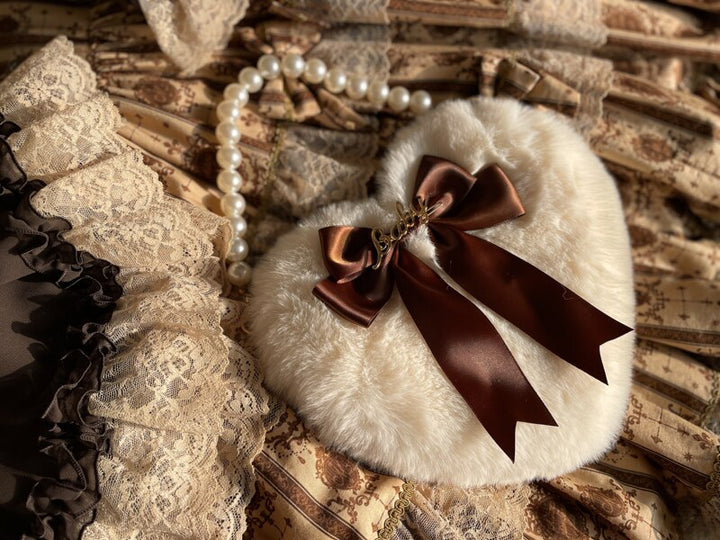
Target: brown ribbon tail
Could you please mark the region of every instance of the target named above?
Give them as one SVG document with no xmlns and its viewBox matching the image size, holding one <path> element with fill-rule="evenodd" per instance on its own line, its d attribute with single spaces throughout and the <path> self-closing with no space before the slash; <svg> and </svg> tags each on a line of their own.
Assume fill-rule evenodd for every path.
<svg viewBox="0 0 720 540">
<path fill-rule="evenodd" d="M 553 353 L 607 385 L 607 379 L 600 352 L 601 345 L 633 330 L 610 317 L 539 269 L 496 245 L 446 225 L 431 223 L 430 228 L 441 267 L 466 291 L 490 309 L 510 322 Z"/>
<path fill-rule="evenodd" d="M 515 428 L 518 421 L 556 426 L 556 422 L 519 367 L 502 339 L 485 315 L 470 302 L 446 283 L 428 266 L 405 249 L 399 249 L 394 258 L 397 286 L 403 301 L 423 337 L 441 368 L 498 446 L 514 461 L 515 451 Z"/>
</svg>

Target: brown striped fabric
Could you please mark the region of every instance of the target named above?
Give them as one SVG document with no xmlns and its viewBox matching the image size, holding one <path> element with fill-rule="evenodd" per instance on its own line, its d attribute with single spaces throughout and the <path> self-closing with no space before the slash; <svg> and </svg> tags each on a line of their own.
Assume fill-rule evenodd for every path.
<svg viewBox="0 0 720 540">
<path fill-rule="evenodd" d="M 229 46 L 193 76 L 183 76 L 159 51 L 140 11 L 124 2 L 106 2 L 96 6 L 26 2 L 0 2 L 0 26 L 6 31 L 0 45 L 0 71 L 6 74 L 23 57 L 60 32 L 69 36 L 92 64 L 126 121 L 121 133 L 159 174 L 169 193 L 216 210 L 214 109 L 226 84 L 262 53 L 292 51 L 342 61 L 348 70 L 361 68 L 398 84 L 430 90 L 435 101 L 479 94 L 514 99 L 563 114 L 581 133 L 617 180 L 631 237 L 637 299 L 638 340 L 632 394 L 618 444 L 595 463 L 551 481 L 502 489 L 455 490 L 447 497 L 435 486 L 416 485 L 398 526 L 389 532 L 396 538 L 681 538 L 716 538 L 720 536 L 720 374 L 720 140 L 720 75 L 714 65 L 720 58 L 715 0 L 673 0 L 669 4 L 612 0 L 582 3 L 592 16 L 571 25 L 573 12 L 557 13 L 557 26 L 546 25 L 553 17 L 521 24 L 523 4 L 543 12 L 542 2 L 407 0 L 384 2 L 251 2 L 249 14 L 238 26 Z M 277 79 L 242 112 L 243 192 L 248 198 L 253 256 L 258 256 L 302 216 L 329 202 L 362 198 L 372 191 L 372 178 L 387 143 L 411 118 L 330 94 L 317 86 Z M 403 480 L 374 472 L 323 446 L 290 410 L 283 410 L 257 461 L 257 493 L 248 511 L 248 538 L 377 538 L 404 492 Z M 598 32 L 581 47 L 575 45 L 590 28 Z M 370 21 L 376 25 L 340 25 L 336 22 Z M 580 3 L 552 3 L 571 7 Z"/>
</svg>

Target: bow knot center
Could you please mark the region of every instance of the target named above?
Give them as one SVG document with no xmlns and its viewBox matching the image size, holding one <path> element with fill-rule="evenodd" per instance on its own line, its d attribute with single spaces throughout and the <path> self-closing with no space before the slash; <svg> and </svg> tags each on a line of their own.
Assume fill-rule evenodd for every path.
<svg viewBox="0 0 720 540">
<path fill-rule="evenodd" d="M 371 237 L 375 251 L 376 257 L 376 261 L 372 268 L 377 269 L 380 267 L 384 258 L 397 244 L 401 242 L 411 233 L 428 222 L 432 213 L 438 209 L 440 205 L 437 204 L 432 207 L 428 207 L 427 203 L 421 197 L 416 197 L 414 202 L 406 210 L 402 202 L 396 202 L 396 211 L 398 215 L 398 220 L 394 223 L 389 232 L 385 232 L 382 228 L 374 228 L 371 232 Z"/>
</svg>

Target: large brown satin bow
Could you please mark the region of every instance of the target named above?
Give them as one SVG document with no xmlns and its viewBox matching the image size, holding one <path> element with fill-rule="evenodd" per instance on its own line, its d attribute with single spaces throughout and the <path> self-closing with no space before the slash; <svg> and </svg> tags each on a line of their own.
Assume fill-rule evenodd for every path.
<svg viewBox="0 0 720 540">
<path fill-rule="evenodd" d="M 335 226 L 321 229 L 320 236 L 324 261 L 330 276 L 315 285 L 314 294 L 339 314 L 356 323 L 368 327 L 390 297 L 395 283 L 404 303 L 439 365 L 497 444 L 514 462 L 516 422 L 521 421 L 547 425 L 558 425 L 524 375 L 497 331 L 485 315 L 399 242 L 390 247 L 375 270 L 377 257 L 370 228 Z M 440 267 L 468 293 L 555 354 L 597 379 L 608 384 L 599 349 L 600 345 L 632 330 L 603 313 L 537 268 L 494 244 L 463 232 L 486 228 L 524 214 L 524 209 L 512 184 L 498 165 L 488 166 L 473 176 L 458 165 L 438 157 L 424 155 L 417 174 L 415 195 L 433 211 L 426 223 Z"/>
</svg>

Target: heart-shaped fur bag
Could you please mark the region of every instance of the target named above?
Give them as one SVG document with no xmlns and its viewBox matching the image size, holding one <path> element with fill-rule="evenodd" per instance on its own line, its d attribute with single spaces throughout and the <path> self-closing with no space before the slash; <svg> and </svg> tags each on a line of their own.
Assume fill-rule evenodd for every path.
<svg viewBox="0 0 720 540">
<path fill-rule="evenodd" d="M 378 470 L 411 479 L 468 486 L 517 482 L 560 475 L 601 456 L 614 442 L 620 428 L 630 386 L 633 343 L 634 303 L 629 242 L 615 183 L 579 135 L 561 117 L 505 100 L 478 99 L 446 102 L 398 133 L 377 176 L 377 198 L 326 206 L 281 238 L 256 268 L 248 317 L 266 386 L 292 405 L 324 442 Z M 489 221 L 488 185 L 494 195 L 519 209 Z M 450 210 L 445 187 L 458 191 L 461 209 Z M 469 220 L 459 219 L 474 212 L 480 216 Z M 385 291 L 378 304 L 376 291 Z"/>
</svg>

